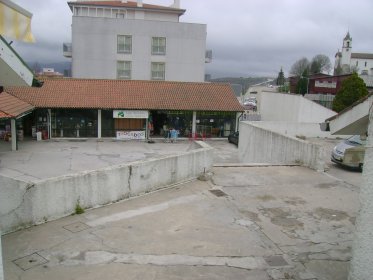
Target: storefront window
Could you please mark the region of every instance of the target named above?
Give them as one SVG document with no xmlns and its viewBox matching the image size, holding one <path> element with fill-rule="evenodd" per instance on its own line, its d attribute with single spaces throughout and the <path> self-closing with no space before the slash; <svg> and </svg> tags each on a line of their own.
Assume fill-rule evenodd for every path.
<svg viewBox="0 0 373 280">
<path fill-rule="evenodd" d="M 235 131 L 235 122 L 236 112 L 197 112 L 197 117 L 196 132 L 204 137 L 227 137 L 230 133 Z"/>
<path fill-rule="evenodd" d="M 79 109 L 75 110 L 69 109 L 56 109 L 51 111 L 51 119 L 52 137 L 78 137 L 97 137 L 97 110 L 89 110 Z"/>
<path fill-rule="evenodd" d="M 179 132 L 178 137 L 188 137 L 191 132 L 192 126 L 192 121 L 193 111 L 151 111 L 149 119 L 150 126 L 152 129 L 151 135 L 162 136 L 166 135 L 170 128 L 173 128 Z"/>
</svg>

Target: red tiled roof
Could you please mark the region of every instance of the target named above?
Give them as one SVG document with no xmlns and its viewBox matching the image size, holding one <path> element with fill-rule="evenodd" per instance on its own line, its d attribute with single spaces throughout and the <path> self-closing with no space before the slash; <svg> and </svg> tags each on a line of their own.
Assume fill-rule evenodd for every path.
<svg viewBox="0 0 373 280">
<path fill-rule="evenodd" d="M 19 99 L 11 95 L 4 91 L 0 93 L 0 118 L 14 118 L 34 109 L 34 107 L 30 104 Z"/>
<path fill-rule="evenodd" d="M 12 117 L 4 112 L 0 111 L 0 119 L 5 119 L 10 118 Z"/>
<path fill-rule="evenodd" d="M 125 80 L 62 79 L 58 80 L 46 80 L 41 88 L 29 87 L 10 87 L 5 89 L 12 95 L 39 108 L 83 108 L 112 109 L 175 110 L 216 111 L 225 111 L 238 112 L 243 111 L 243 107 L 239 103 L 230 85 L 229 84 L 215 83 L 170 82 L 166 81 L 147 81 Z"/>
<path fill-rule="evenodd" d="M 362 59 L 373 59 L 373 54 L 369 53 L 351 53 L 351 58 Z"/>
<path fill-rule="evenodd" d="M 82 1 L 78 1 L 76 2 L 68 2 L 69 5 L 74 5 L 95 6 L 116 7 L 131 8 L 152 9 L 159 10 L 163 10 L 176 11 L 182 14 L 186 11 L 185 10 L 177 8 L 164 6 L 148 4 L 143 3 L 142 7 L 137 7 L 137 2 L 129 1 Z"/>
</svg>

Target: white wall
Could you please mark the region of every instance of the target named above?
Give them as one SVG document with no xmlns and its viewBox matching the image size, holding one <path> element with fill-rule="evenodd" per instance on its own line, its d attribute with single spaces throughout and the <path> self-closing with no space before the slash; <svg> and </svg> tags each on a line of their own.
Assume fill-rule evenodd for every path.
<svg viewBox="0 0 373 280">
<path fill-rule="evenodd" d="M 373 271 L 372 261 L 373 259 L 373 242 L 372 238 L 373 226 L 373 169 L 373 112 L 371 109 L 370 114 L 370 123 L 368 129 L 368 137 L 365 152 L 362 184 L 360 190 L 360 210 L 356 222 L 356 231 L 352 249 L 352 256 L 350 274 L 348 279 L 351 280 L 372 279 Z"/>
<path fill-rule="evenodd" d="M 289 136 L 293 137 L 297 136 L 304 136 L 308 138 L 313 137 L 331 138 L 344 137 L 340 135 L 333 135 L 328 131 L 321 131 L 319 123 L 303 123 L 297 122 L 265 121 L 267 122 L 261 121 L 257 121 L 259 122 L 255 122 L 255 125 L 264 129 L 268 130 Z"/>
<path fill-rule="evenodd" d="M 73 213 L 78 199 L 82 208 L 90 208 L 111 203 L 119 200 L 149 192 L 189 180 L 197 177 L 202 173 L 211 169 L 213 164 L 213 148 L 202 142 L 196 142 L 196 149 L 176 156 L 170 156 L 111 167 L 104 169 L 44 180 L 34 184 L 30 184 L 22 181 L 0 176 L 0 229 L 5 233 L 65 216 Z"/>
<path fill-rule="evenodd" d="M 256 122 L 240 122 L 239 149 L 239 156 L 240 162 L 247 163 L 259 163 L 282 164 L 300 164 L 311 168 L 317 170 L 323 171 L 325 166 L 324 157 L 325 159 L 325 151 L 322 146 L 278 133 L 264 129 L 256 125 Z"/>
<path fill-rule="evenodd" d="M 151 62 L 165 62 L 166 66 L 165 80 L 172 81 L 204 82 L 205 69 L 206 31 L 206 25 L 160 21 L 103 18 L 86 17 L 73 17 L 72 30 L 72 74 L 74 78 L 97 78 L 116 79 L 116 65 L 118 60 L 132 61 L 132 80 L 151 80 Z M 117 54 L 117 35 L 132 35 L 132 54 Z M 151 56 L 151 43 L 152 37 L 166 37 L 166 55 Z"/>
<path fill-rule="evenodd" d="M 323 122 L 328 118 L 336 114 L 335 112 L 324 107 L 299 95 L 268 92 L 261 92 L 260 97 L 259 110 L 261 114 L 261 121 L 279 121 L 307 123 L 319 123 Z"/>
<path fill-rule="evenodd" d="M 0 280 L 4 280 L 3 264 L 2 257 L 2 246 L 1 237 L 2 233 L 0 228 Z"/>
<path fill-rule="evenodd" d="M 25 66 L 20 58 L 16 54 L 4 41 L 0 39 L 0 85 L 5 87 L 8 86 L 31 86 L 33 79 L 33 74 L 31 70 Z"/>
</svg>

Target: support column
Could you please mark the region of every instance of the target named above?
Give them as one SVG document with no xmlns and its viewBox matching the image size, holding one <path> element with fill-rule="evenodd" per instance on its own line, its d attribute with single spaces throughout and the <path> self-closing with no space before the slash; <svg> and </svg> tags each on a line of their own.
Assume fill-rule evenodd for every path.
<svg viewBox="0 0 373 280">
<path fill-rule="evenodd" d="M 97 119 L 97 137 L 99 140 L 102 136 L 102 111 L 100 110 L 98 110 Z"/>
<path fill-rule="evenodd" d="M 16 151 L 17 149 L 17 143 L 16 126 L 16 121 L 15 119 L 11 119 L 11 143 L 12 151 Z"/>
<path fill-rule="evenodd" d="M 194 137 L 196 133 L 196 122 L 197 112 L 195 111 L 193 111 L 192 126 L 192 137 Z"/>
<path fill-rule="evenodd" d="M 240 123 L 239 119 L 242 114 L 242 112 L 238 112 L 240 113 L 236 113 L 236 122 L 235 126 L 236 124 L 235 128 L 235 132 L 239 131 L 239 121 Z"/>
<path fill-rule="evenodd" d="M 372 279 L 373 271 L 372 261 L 373 259 L 373 234 L 372 236 L 373 228 L 373 181 L 373 113 L 371 105 L 370 107 L 370 111 L 368 133 L 368 137 L 365 152 L 363 171 L 362 177 L 363 178 L 360 190 L 360 210 L 356 222 L 355 236 L 353 241 L 351 266 L 348 280 L 353 280 Z"/>
<path fill-rule="evenodd" d="M 51 113 L 51 109 L 48 109 L 48 135 L 49 139 L 52 139 L 52 126 Z"/>
</svg>

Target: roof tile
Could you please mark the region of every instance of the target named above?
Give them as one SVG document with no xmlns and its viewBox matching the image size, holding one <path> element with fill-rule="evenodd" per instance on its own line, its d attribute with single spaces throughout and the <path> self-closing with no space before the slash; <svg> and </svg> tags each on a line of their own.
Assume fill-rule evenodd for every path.
<svg viewBox="0 0 373 280">
<path fill-rule="evenodd" d="M 13 96 L 4 91 L 0 93 L 0 118 L 12 118 L 17 117 L 22 114 L 32 110 L 35 108 L 32 105 Z"/>
<path fill-rule="evenodd" d="M 110 80 L 77 79 L 64 79 L 60 80 L 46 80 L 41 88 L 30 87 L 12 87 L 6 88 L 6 91 L 16 97 L 39 108 L 85 108 L 108 109 L 118 109 L 171 110 L 219 111 L 229 111 L 236 112 L 243 111 L 243 107 L 239 103 L 230 85 L 229 84 L 215 83 L 170 82 L 164 81 Z"/>
</svg>

